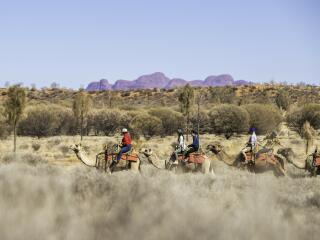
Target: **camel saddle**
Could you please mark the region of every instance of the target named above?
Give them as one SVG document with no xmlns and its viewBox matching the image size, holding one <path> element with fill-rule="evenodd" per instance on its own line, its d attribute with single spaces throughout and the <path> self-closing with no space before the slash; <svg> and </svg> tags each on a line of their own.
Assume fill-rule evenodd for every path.
<svg viewBox="0 0 320 240">
<path fill-rule="evenodd" d="M 189 163 L 193 163 L 200 164 L 204 163 L 205 159 L 205 156 L 201 153 L 191 153 L 190 153 L 188 158 L 187 156 L 188 162 Z M 178 161 L 183 161 L 184 159 L 184 155 L 182 154 L 178 154 Z"/>
<path fill-rule="evenodd" d="M 246 157 L 246 161 L 254 161 L 253 155 L 254 156 L 252 151 L 246 151 L 245 153 Z"/>
<path fill-rule="evenodd" d="M 252 161 L 256 160 L 263 161 L 267 161 L 272 164 L 275 164 L 276 162 L 276 160 L 273 154 L 269 155 L 268 152 L 271 150 L 267 149 L 260 149 L 255 155 L 255 159 L 254 157 L 253 159 L 254 155 L 252 151 L 249 151 L 245 152 L 247 162 L 248 161 Z"/>
<path fill-rule="evenodd" d="M 131 161 L 135 162 L 138 161 L 138 155 L 134 153 L 129 152 L 127 153 L 123 153 L 120 160 L 127 161 Z M 111 161 L 116 159 L 118 153 L 107 153 L 109 154 L 105 154 L 105 160 L 108 161 L 108 160 Z"/>
</svg>

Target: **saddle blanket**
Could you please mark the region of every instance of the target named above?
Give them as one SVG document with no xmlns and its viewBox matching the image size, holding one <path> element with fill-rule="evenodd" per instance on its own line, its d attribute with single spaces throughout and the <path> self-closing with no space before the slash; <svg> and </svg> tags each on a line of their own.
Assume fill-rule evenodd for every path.
<svg viewBox="0 0 320 240">
<path fill-rule="evenodd" d="M 125 153 L 121 156 L 121 160 L 127 161 L 131 161 L 135 162 L 138 161 L 138 155 L 133 153 L 127 154 L 129 153 Z M 116 159 L 117 155 L 117 153 L 111 153 L 106 155 L 105 154 L 105 159 L 110 161 Z"/>
<path fill-rule="evenodd" d="M 188 158 L 187 157 L 189 163 L 195 163 L 200 164 L 204 163 L 205 159 L 205 156 L 203 154 L 197 153 L 191 153 Z M 185 160 L 184 159 L 184 156 L 181 154 L 178 155 L 178 160 L 181 161 Z"/>
</svg>

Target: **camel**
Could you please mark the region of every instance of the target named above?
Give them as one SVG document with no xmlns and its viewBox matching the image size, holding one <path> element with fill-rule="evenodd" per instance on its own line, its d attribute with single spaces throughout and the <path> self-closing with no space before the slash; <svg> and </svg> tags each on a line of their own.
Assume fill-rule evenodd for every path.
<svg viewBox="0 0 320 240">
<path fill-rule="evenodd" d="M 243 158 L 243 154 L 241 153 L 236 156 L 231 156 L 224 151 L 222 145 L 218 144 L 210 144 L 207 146 L 207 150 L 211 151 L 215 156 L 218 160 L 222 161 L 228 165 L 232 166 L 237 168 L 246 169 L 251 172 L 256 173 L 260 173 L 268 171 L 273 171 L 276 176 L 286 176 L 286 172 L 284 166 L 284 162 L 283 157 L 272 153 L 272 151 L 267 152 L 263 151 L 257 154 L 255 161 L 245 162 Z"/>
<path fill-rule="evenodd" d="M 196 154 L 190 153 L 190 157 L 194 159 L 191 162 L 183 163 L 181 155 L 179 159 L 178 160 L 174 159 L 176 158 L 174 153 L 172 154 L 171 154 L 165 165 L 167 169 L 176 172 L 176 171 L 189 172 L 195 172 L 199 171 L 203 173 L 204 174 L 210 174 L 215 175 L 213 168 L 212 161 L 206 155 L 202 154 Z"/>
<path fill-rule="evenodd" d="M 277 153 L 282 155 L 286 158 L 288 162 L 294 166 L 299 169 L 302 169 L 309 172 L 311 177 L 315 177 L 318 175 L 320 175 L 320 156 L 318 155 L 316 155 L 316 161 L 314 161 L 314 153 L 312 154 L 307 155 L 304 160 L 296 161 L 297 160 L 294 160 L 298 158 L 291 148 L 282 148 L 277 151 Z"/>
<path fill-rule="evenodd" d="M 150 164 L 151 164 L 155 167 L 160 169 L 164 169 L 165 167 L 165 161 L 161 161 L 157 158 L 155 154 L 152 153 L 151 149 L 147 149 L 143 148 L 141 149 L 140 149 L 138 154 L 136 154 L 137 156 L 137 160 L 135 161 L 129 161 L 129 166 L 127 165 L 127 161 L 121 160 L 119 162 L 117 166 L 117 168 L 124 169 L 129 169 L 135 172 L 139 172 L 140 169 L 141 159 L 145 156 Z M 99 161 L 99 157 L 102 156 L 104 162 L 104 152 L 96 155 L 96 159 L 90 159 L 84 151 L 81 145 L 82 144 L 75 144 L 69 147 L 71 148 L 69 149 L 73 150 L 79 160 L 84 164 L 89 167 L 94 167 L 98 169 L 101 169 L 103 164 Z M 110 164 L 111 163 L 107 164 L 108 168 L 109 169 L 104 169 L 109 172 L 110 172 L 109 166 Z"/>
</svg>

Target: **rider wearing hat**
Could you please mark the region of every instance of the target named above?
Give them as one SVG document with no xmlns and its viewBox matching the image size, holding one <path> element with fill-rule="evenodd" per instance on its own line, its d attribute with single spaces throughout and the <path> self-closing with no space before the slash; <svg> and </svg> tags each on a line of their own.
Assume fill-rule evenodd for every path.
<svg viewBox="0 0 320 240">
<path fill-rule="evenodd" d="M 246 154 L 244 153 L 251 151 L 253 155 L 253 160 L 255 157 L 255 152 L 257 144 L 257 137 L 255 131 L 256 133 L 256 129 L 253 127 L 252 129 L 251 127 L 249 131 L 250 133 L 251 134 L 247 143 L 246 142 L 246 146 L 242 151 L 242 152 L 246 160 Z"/>
<path fill-rule="evenodd" d="M 115 166 L 120 160 L 123 154 L 126 153 L 130 151 L 132 147 L 132 141 L 127 129 L 123 127 L 122 132 L 123 137 L 121 142 L 120 147 L 121 148 L 118 154 L 117 155 L 116 160 L 111 163 L 110 167 L 112 170 Z"/>
</svg>

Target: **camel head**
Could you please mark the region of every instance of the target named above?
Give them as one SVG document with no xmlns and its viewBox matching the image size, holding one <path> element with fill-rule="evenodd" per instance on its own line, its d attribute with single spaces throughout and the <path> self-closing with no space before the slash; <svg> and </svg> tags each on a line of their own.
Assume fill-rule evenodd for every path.
<svg viewBox="0 0 320 240">
<path fill-rule="evenodd" d="M 297 156 L 295 154 L 292 149 L 293 148 L 280 148 L 277 152 L 277 154 L 284 156 L 288 162 L 289 163 L 300 169 L 306 169 L 307 167 L 308 161 L 306 161 L 311 159 L 308 156 L 307 160 L 300 161 L 296 161 Z"/>
<path fill-rule="evenodd" d="M 149 148 L 150 149 L 146 148 L 141 148 L 139 151 L 139 153 L 143 154 L 147 157 L 151 156 L 153 153 L 153 151 Z"/>
<path fill-rule="evenodd" d="M 81 144 L 74 144 L 69 147 L 69 148 L 77 154 L 78 153 L 82 150 L 82 148 Z"/>
<path fill-rule="evenodd" d="M 279 150 L 278 148 L 277 154 L 284 156 L 288 161 L 289 162 L 291 162 L 293 160 L 294 156 L 295 156 L 293 151 L 292 148 L 280 148 Z"/>
<path fill-rule="evenodd" d="M 222 145 L 218 143 L 215 143 L 207 145 L 206 149 L 210 151 L 215 154 L 216 154 L 220 153 L 223 149 Z"/>
</svg>

